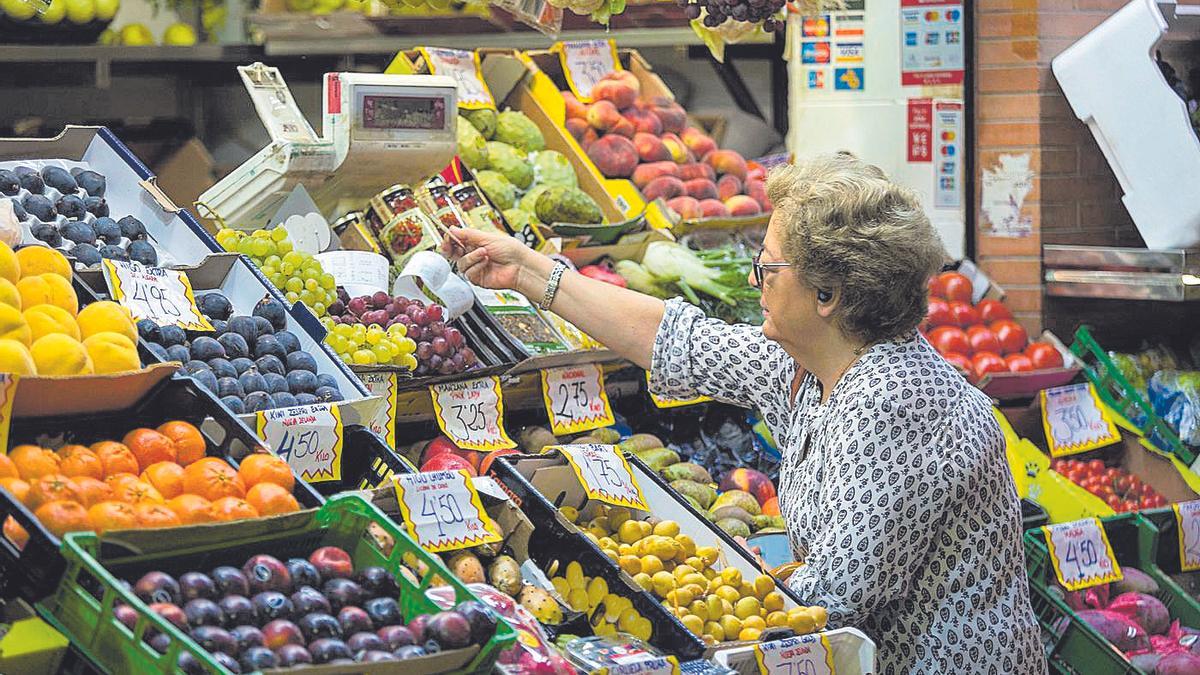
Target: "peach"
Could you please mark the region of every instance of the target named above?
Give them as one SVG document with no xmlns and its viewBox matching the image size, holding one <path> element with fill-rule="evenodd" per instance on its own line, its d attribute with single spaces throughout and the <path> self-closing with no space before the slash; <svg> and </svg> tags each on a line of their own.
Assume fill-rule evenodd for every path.
<svg viewBox="0 0 1200 675">
<path fill-rule="evenodd" d="M 562 94 L 565 104 L 565 116 L 568 121 L 571 119 L 586 119 L 587 110 L 587 106 L 578 100 L 578 98 L 570 91 L 563 91 Z"/>
<path fill-rule="evenodd" d="M 685 187 L 682 181 L 675 177 L 669 176 L 662 176 L 651 181 L 642 191 L 643 195 L 647 201 L 651 201 L 655 199 L 670 199 L 684 195 L 685 191 Z"/>
<path fill-rule="evenodd" d="M 686 194 L 698 200 L 711 199 L 717 199 L 719 195 L 717 185 L 705 178 L 698 178 L 690 180 L 683 184 Z"/>
<path fill-rule="evenodd" d="M 638 154 L 632 141 L 620 135 L 610 134 L 602 137 L 590 144 L 587 150 L 588 156 L 603 175 L 609 178 L 623 178 L 631 176 L 638 163 Z"/>
<path fill-rule="evenodd" d="M 640 95 L 641 91 L 641 84 L 636 75 L 627 70 L 617 70 L 611 72 L 604 76 L 603 80 L 610 80 L 624 84 L 634 90 L 636 94 Z"/>
<path fill-rule="evenodd" d="M 662 97 L 656 97 L 651 103 L 651 112 L 659 118 L 664 131 L 677 134 L 683 131 L 687 125 L 687 118 L 686 111 L 678 104 Z"/>
<path fill-rule="evenodd" d="M 753 179 L 765 181 L 767 174 L 767 170 L 760 165 L 752 161 L 748 161 L 747 164 L 749 168 L 747 174 L 747 179 Z"/>
<path fill-rule="evenodd" d="M 772 205 L 767 195 L 764 180 L 747 179 L 744 192 L 748 196 L 754 199 L 760 206 L 764 212 L 768 212 L 773 209 Z"/>
<path fill-rule="evenodd" d="M 672 155 L 661 139 L 657 136 L 646 133 L 636 133 L 633 139 L 634 144 L 637 149 L 642 162 L 655 162 L 672 160 Z"/>
<path fill-rule="evenodd" d="M 601 79 L 592 89 L 590 94 L 593 101 L 608 100 L 619 109 L 624 109 L 632 106 L 638 97 L 638 91 L 625 82 L 606 79 Z"/>
<path fill-rule="evenodd" d="M 742 182 L 738 177 L 731 174 L 726 174 L 719 179 L 716 184 L 718 194 L 718 198 L 724 201 L 735 195 L 742 194 L 743 190 L 743 186 Z"/>
<path fill-rule="evenodd" d="M 682 180 L 689 180 L 697 178 L 705 178 L 716 181 L 716 175 L 715 171 L 711 166 L 701 163 L 679 165 L 678 174 Z"/>
<path fill-rule="evenodd" d="M 693 154 L 698 157 L 703 157 L 710 152 L 717 150 L 717 145 L 713 139 L 694 127 L 687 127 L 680 135 L 681 139 Z"/>
<path fill-rule="evenodd" d="M 721 217 L 728 217 L 730 214 L 729 210 L 724 203 L 715 199 L 706 199 L 699 202 L 701 213 L 703 218 Z"/>
<path fill-rule="evenodd" d="M 565 128 L 577 142 L 582 141 L 584 134 L 590 127 L 586 120 L 578 117 L 568 118 L 565 123 Z"/>
<path fill-rule="evenodd" d="M 587 148 L 599 138 L 599 133 L 592 127 L 588 126 L 579 142 L 581 148 L 586 152 Z"/>
<path fill-rule="evenodd" d="M 625 137 L 631 139 L 636 135 L 636 128 L 632 122 L 623 116 L 622 115 L 616 124 L 610 131 L 610 133 L 617 134 Z"/>
<path fill-rule="evenodd" d="M 757 201 L 752 197 L 745 195 L 735 195 L 724 202 L 732 216 L 752 216 L 760 214 L 762 209 Z"/>
<path fill-rule="evenodd" d="M 679 137 L 672 133 L 662 135 L 661 140 L 668 150 L 672 159 L 679 164 L 686 164 L 690 156 L 687 147 Z"/>
<path fill-rule="evenodd" d="M 705 156 L 703 161 L 714 168 L 718 175 L 731 174 L 743 180 L 747 177 L 748 168 L 744 158 L 737 152 L 730 150 L 716 150 Z"/>
<path fill-rule="evenodd" d="M 667 206 L 674 211 L 683 219 L 698 219 L 702 217 L 702 213 L 699 202 L 694 198 L 686 196 L 680 196 L 667 201 Z"/>
<path fill-rule="evenodd" d="M 661 135 L 662 131 L 662 126 L 660 121 L 657 116 L 642 108 L 636 106 L 623 113 L 625 117 L 633 123 L 637 132 L 651 134 L 657 136 Z"/>
<path fill-rule="evenodd" d="M 591 126 L 599 131 L 610 131 L 620 122 L 624 119 L 620 114 L 616 106 L 611 101 L 601 100 L 590 105 L 587 110 L 586 119 Z"/>
<path fill-rule="evenodd" d="M 674 176 L 679 177 L 680 167 L 672 161 L 659 161 L 657 162 L 643 163 L 636 167 L 632 174 L 631 180 L 639 189 L 643 188 L 653 180 L 662 176 Z"/>
</svg>

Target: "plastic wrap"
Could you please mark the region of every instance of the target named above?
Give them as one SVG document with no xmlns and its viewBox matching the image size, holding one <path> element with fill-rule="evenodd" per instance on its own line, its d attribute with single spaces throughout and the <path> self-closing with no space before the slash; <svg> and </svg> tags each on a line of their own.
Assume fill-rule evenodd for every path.
<svg viewBox="0 0 1200 675">
<path fill-rule="evenodd" d="M 1148 392 L 1149 400 L 1154 412 L 1170 425 L 1184 443 L 1190 446 L 1200 446 L 1200 371 L 1187 371 L 1165 370 L 1156 373 L 1149 379 Z"/>
</svg>

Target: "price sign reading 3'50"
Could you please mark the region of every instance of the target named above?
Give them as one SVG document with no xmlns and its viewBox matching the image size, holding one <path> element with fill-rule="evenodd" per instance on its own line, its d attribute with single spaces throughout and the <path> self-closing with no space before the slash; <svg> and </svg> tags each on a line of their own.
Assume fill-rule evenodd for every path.
<svg viewBox="0 0 1200 675">
<path fill-rule="evenodd" d="M 427 472 L 393 476 L 397 499 L 405 524 L 410 533 L 425 550 L 435 552 L 458 549 L 502 540 L 502 536 L 496 524 L 486 514 L 479 496 L 465 470 Z"/>
<path fill-rule="evenodd" d="M 544 398 L 553 433 L 557 435 L 572 434 L 611 425 L 615 422 L 604 386 L 603 371 L 596 363 L 545 370 L 541 372 Z"/>
<path fill-rule="evenodd" d="M 1120 580 L 1123 576 L 1103 527 L 1098 519 L 1091 518 L 1043 527 L 1052 563 L 1059 581 L 1066 590 L 1073 591 Z"/>
<path fill-rule="evenodd" d="M 500 383 L 497 376 L 472 380 L 438 384 L 430 387 L 436 419 L 441 430 L 460 448 L 481 451 L 489 451 L 517 447 L 505 431 L 502 424 L 503 412 Z"/>
<path fill-rule="evenodd" d="M 834 675 L 834 666 L 832 653 L 827 638 L 820 634 L 809 634 L 756 644 L 754 649 L 759 672 L 765 675 Z"/>
<path fill-rule="evenodd" d="M 644 510 L 648 510 L 641 490 L 628 463 L 618 449 L 611 445 L 586 444 L 578 445 L 555 446 L 546 450 L 560 450 L 571 465 L 584 488 L 589 499 L 596 499 L 610 504 Z"/>
<path fill-rule="evenodd" d="M 278 456 L 286 461 L 308 482 L 321 482 L 341 479 L 341 462 L 344 434 L 340 411 L 335 403 L 320 403 L 309 405 L 256 412 L 258 435 Z"/>
<path fill-rule="evenodd" d="M 139 263 L 104 259 L 103 263 L 106 281 L 112 298 L 130 310 L 135 321 L 149 319 L 162 326 L 172 325 L 191 330 L 215 330 L 204 315 L 198 310 L 190 282 L 186 274 L 180 271 L 144 266 Z"/>
</svg>

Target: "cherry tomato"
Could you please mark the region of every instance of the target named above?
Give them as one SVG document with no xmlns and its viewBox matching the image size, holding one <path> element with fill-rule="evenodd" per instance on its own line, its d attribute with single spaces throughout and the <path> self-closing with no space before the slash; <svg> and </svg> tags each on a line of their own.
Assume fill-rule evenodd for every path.
<svg viewBox="0 0 1200 675">
<path fill-rule="evenodd" d="M 979 313 L 968 303 L 957 301 L 950 301 L 949 308 L 955 324 L 965 328 L 969 326 L 981 323 Z"/>
<path fill-rule="evenodd" d="M 945 300 L 938 298 L 931 298 L 929 301 L 926 318 L 927 323 L 932 327 L 955 324 L 954 318 L 951 312 L 949 304 Z"/>
<path fill-rule="evenodd" d="M 989 324 L 1000 343 L 1004 354 L 1021 353 L 1026 347 L 1028 338 L 1025 329 L 1019 324 L 1011 320 L 1002 320 Z"/>
<path fill-rule="evenodd" d="M 984 299 L 979 302 L 976 307 L 980 314 L 983 322 L 990 324 L 998 320 L 1013 319 L 1012 315 L 1008 308 L 1000 301 L 992 299 Z"/>
<path fill-rule="evenodd" d="M 1141 509 L 1151 509 L 1156 508 L 1156 499 L 1152 496 L 1145 496 L 1140 499 L 1139 505 Z"/>
<path fill-rule="evenodd" d="M 943 358 L 969 375 L 973 375 L 973 368 L 970 359 L 964 354 L 956 352 L 948 352 L 942 354 Z"/>
<path fill-rule="evenodd" d="M 1105 469 L 1105 466 L 1102 460 L 1095 459 L 1087 461 L 1086 468 L 1092 475 L 1099 475 L 1103 473 Z"/>
<path fill-rule="evenodd" d="M 1004 357 L 1006 363 L 1011 372 L 1028 372 L 1034 370 L 1033 363 L 1031 359 L 1023 354 L 1011 354 Z"/>
<path fill-rule="evenodd" d="M 1036 369 L 1062 368 L 1063 364 L 1063 359 L 1061 354 L 1050 344 L 1043 342 L 1033 342 L 1027 346 L 1024 352 L 1032 361 Z"/>
<path fill-rule="evenodd" d="M 1155 508 L 1163 507 L 1169 503 L 1167 499 L 1163 495 L 1159 494 L 1155 494 L 1153 497 L 1154 503 Z"/>
<path fill-rule="evenodd" d="M 977 352 L 972 358 L 972 363 L 976 376 L 981 379 L 988 373 L 993 373 L 1008 372 L 1007 366 L 999 354 L 992 352 Z"/>
<path fill-rule="evenodd" d="M 941 326 L 931 331 L 929 335 L 930 342 L 939 353 L 944 354 L 954 352 L 962 354 L 971 353 L 970 343 L 965 333 L 960 328 L 952 326 Z"/>
<path fill-rule="evenodd" d="M 1000 353 L 1000 345 L 994 333 L 986 327 L 981 325 L 974 325 L 967 328 L 966 333 L 973 352 L 989 352 Z"/>
<path fill-rule="evenodd" d="M 972 302 L 973 286 L 968 277 L 956 272 L 943 272 L 934 279 L 932 287 L 934 296 L 951 301 L 957 301 L 968 303 Z"/>
<path fill-rule="evenodd" d="M 1114 495 L 1114 496 L 1105 499 L 1106 503 L 1114 510 L 1120 512 L 1124 512 L 1124 502 Z"/>
</svg>

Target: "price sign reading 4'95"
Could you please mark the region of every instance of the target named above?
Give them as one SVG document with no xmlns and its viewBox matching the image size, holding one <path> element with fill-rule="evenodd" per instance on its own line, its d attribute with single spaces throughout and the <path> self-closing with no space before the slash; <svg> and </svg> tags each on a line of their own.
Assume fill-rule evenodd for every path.
<svg viewBox="0 0 1200 675">
<path fill-rule="evenodd" d="M 834 666 L 832 652 L 826 636 L 819 634 L 809 634 L 756 644 L 754 649 L 759 672 L 765 675 L 834 675 Z"/>
<path fill-rule="evenodd" d="M 497 376 L 479 379 L 438 384 L 430 387 L 436 419 L 440 428 L 459 448 L 480 451 L 489 451 L 517 447 L 502 427 L 503 407 L 500 383 Z"/>
<path fill-rule="evenodd" d="M 319 403 L 310 405 L 276 409 L 257 412 L 257 434 L 278 456 L 286 461 L 308 482 L 321 482 L 341 479 L 341 462 L 344 434 L 340 411 L 336 404 Z"/>
<path fill-rule="evenodd" d="M 1059 581 L 1066 590 L 1073 591 L 1120 580 L 1123 576 L 1103 527 L 1097 518 L 1090 518 L 1043 527 L 1052 563 Z"/>
<path fill-rule="evenodd" d="M 394 482 L 398 501 L 405 524 L 413 538 L 427 551 L 438 552 L 464 548 L 503 540 L 497 525 L 487 515 L 466 470 L 427 472 L 394 476 Z"/>
<path fill-rule="evenodd" d="M 180 271 L 144 266 L 139 263 L 104 259 L 103 263 L 106 281 L 113 299 L 129 309 L 135 321 L 149 319 L 162 326 L 173 325 L 192 330 L 213 331 L 213 327 L 197 308 L 191 284 L 186 274 Z"/>
<path fill-rule="evenodd" d="M 630 466 L 618 449 L 611 445 L 587 444 L 577 445 L 556 446 L 547 450 L 558 449 L 571 465 L 584 488 L 589 499 L 595 499 L 614 505 L 647 510 L 643 493 L 637 483 Z"/>
<path fill-rule="evenodd" d="M 611 425 L 615 422 L 607 395 L 604 388 L 603 371 L 596 363 L 545 370 L 541 372 L 544 398 L 553 433 L 557 435 L 572 434 Z"/>
</svg>

